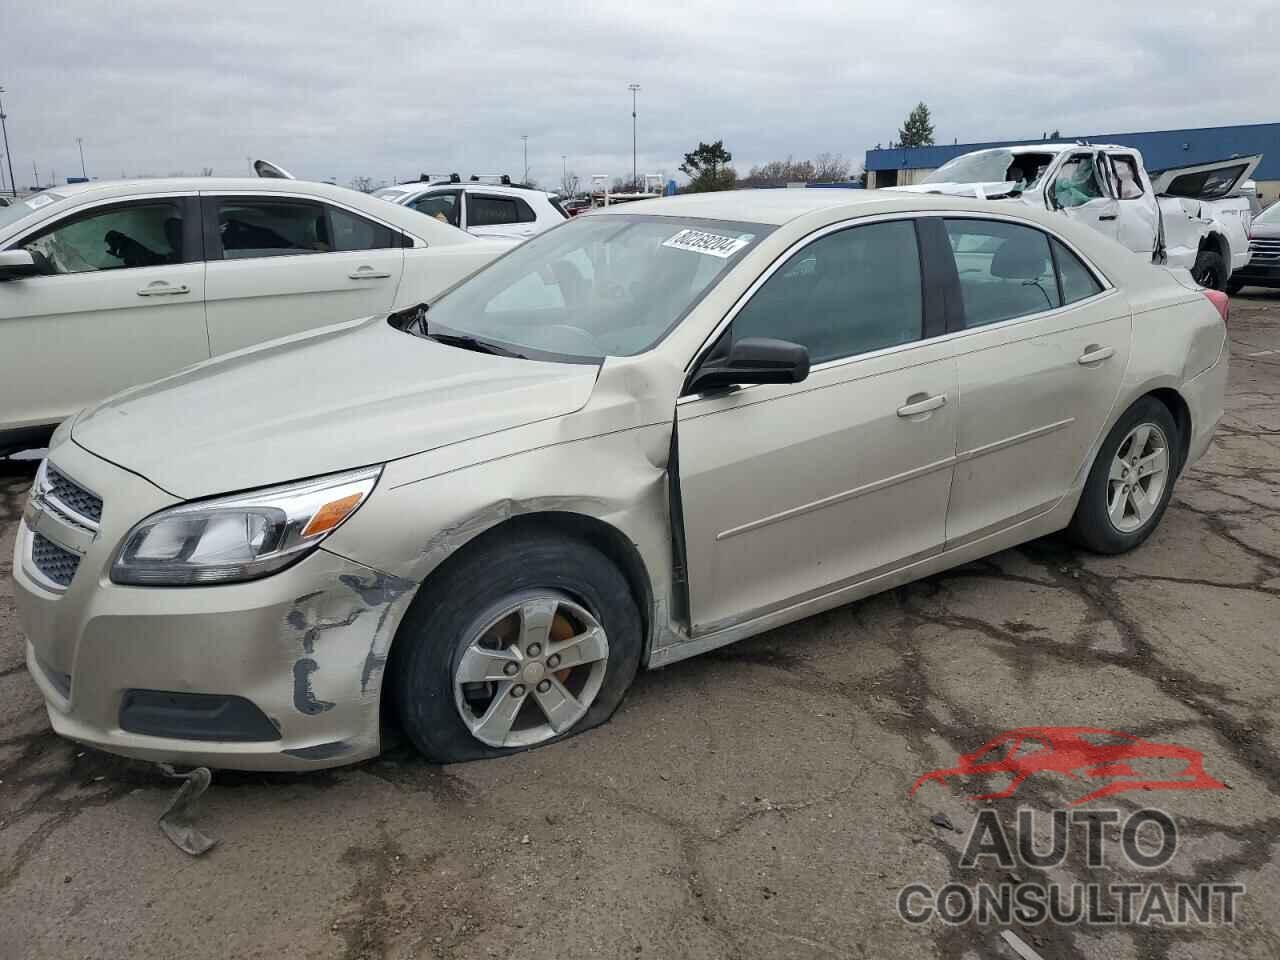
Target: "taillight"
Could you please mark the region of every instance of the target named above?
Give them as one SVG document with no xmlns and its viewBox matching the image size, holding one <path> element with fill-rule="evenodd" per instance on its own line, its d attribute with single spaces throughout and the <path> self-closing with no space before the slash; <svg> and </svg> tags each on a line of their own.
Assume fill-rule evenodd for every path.
<svg viewBox="0 0 1280 960">
<path fill-rule="evenodd" d="M 1225 325 L 1229 321 L 1229 296 L 1224 292 L 1211 289 L 1205 289 L 1202 291 L 1205 296 L 1215 307 L 1218 311 Z"/>
</svg>

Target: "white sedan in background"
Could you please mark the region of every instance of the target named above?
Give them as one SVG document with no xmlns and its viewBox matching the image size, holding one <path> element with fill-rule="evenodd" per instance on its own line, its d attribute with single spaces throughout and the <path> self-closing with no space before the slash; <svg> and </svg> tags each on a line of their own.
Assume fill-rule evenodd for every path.
<svg viewBox="0 0 1280 960">
<path fill-rule="evenodd" d="M 443 181 L 401 184 L 374 191 L 374 196 L 415 210 L 480 237 L 503 238 L 520 242 L 563 222 L 570 217 L 553 194 L 532 188 L 457 179 Z"/>
<path fill-rule="evenodd" d="M 38 444 L 68 415 L 125 387 L 159 378 L 192 364 L 269 339 L 424 302 L 511 247 L 509 242 L 479 239 L 418 213 L 339 186 L 288 179 L 171 178 L 135 181 L 99 182 L 56 188 L 0 209 L 0 453 Z"/>
</svg>

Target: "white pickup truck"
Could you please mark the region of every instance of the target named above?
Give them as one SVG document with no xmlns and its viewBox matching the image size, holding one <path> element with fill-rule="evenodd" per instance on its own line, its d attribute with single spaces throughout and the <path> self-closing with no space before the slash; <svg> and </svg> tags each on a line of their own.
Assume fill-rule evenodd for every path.
<svg viewBox="0 0 1280 960">
<path fill-rule="evenodd" d="M 1188 269 L 1202 286 L 1225 291 L 1232 273 L 1249 262 L 1250 202 L 1238 193 L 1263 157 L 1257 155 L 1168 169 L 1149 177 L 1139 150 L 1126 146 L 1076 143 L 1011 146 L 971 152 L 949 161 L 915 185 L 887 188 L 892 190 L 974 196 L 987 199 L 1010 198 L 1060 212 L 1111 237 L 1154 262 Z"/>
</svg>

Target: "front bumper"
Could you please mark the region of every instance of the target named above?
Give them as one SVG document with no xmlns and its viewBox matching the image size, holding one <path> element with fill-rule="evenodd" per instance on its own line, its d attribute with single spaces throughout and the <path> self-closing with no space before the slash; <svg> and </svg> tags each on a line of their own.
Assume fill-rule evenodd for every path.
<svg viewBox="0 0 1280 960">
<path fill-rule="evenodd" d="M 306 770 L 353 762 L 378 754 L 381 673 L 394 631 L 417 586 L 320 549 L 282 573 L 249 583 L 199 587 L 130 587 L 109 582 L 110 556 L 133 522 L 175 501 L 152 485 L 66 442 L 52 454 L 59 470 L 103 496 L 102 523 L 65 590 L 59 592 L 33 565 L 29 552 L 31 529 L 28 516 L 20 521 L 13 570 L 20 621 L 27 637 L 27 665 L 43 695 L 56 733 L 106 751 L 152 761 L 249 770 Z M 247 700 L 267 723 L 243 725 L 237 740 L 142 734 L 121 706 L 137 707 L 138 691 L 206 695 Z M 60 535 L 47 516 L 30 518 L 46 536 Z M 209 698 L 176 696 L 174 703 L 209 703 Z"/>
<path fill-rule="evenodd" d="M 1244 266 L 1234 271 L 1231 277 L 1232 281 L 1247 285 L 1270 287 L 1280 287 L 1280 262 L 1274 263 L 1257 263 L 1252 261 Z"/>
</svg>

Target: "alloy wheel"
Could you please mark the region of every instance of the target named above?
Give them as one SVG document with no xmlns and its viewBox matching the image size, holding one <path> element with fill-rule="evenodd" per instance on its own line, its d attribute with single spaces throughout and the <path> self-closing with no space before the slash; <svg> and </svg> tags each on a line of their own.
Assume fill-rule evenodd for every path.
<svg viewBox="0 0 1280 960">
<path fill-rule="evenodd" d="M 556 591 L 538 591 L 512 598 L 482 618 L 457 659 L 454 674 L 455 701 L 461 719 L 475 738 L 492 747 L 531 747 L 566 732 L 586 714 L 603 684 L 610 649 L 605 629 L 588 610 Z"/>
<path fill-rule="evenodd" d="M 1121 533 L 1132 533 L 1140 529 L 1151 519 L 1161 502 L 1169 474 L 1170 458 L 1167 437 L 1160 427 L 1152 423 L 1140 423 L 1129 432 L 1116 451 L 1110 468 L 1107 488 L 1107 513 L 1112 525 Z"/>
</svg>

